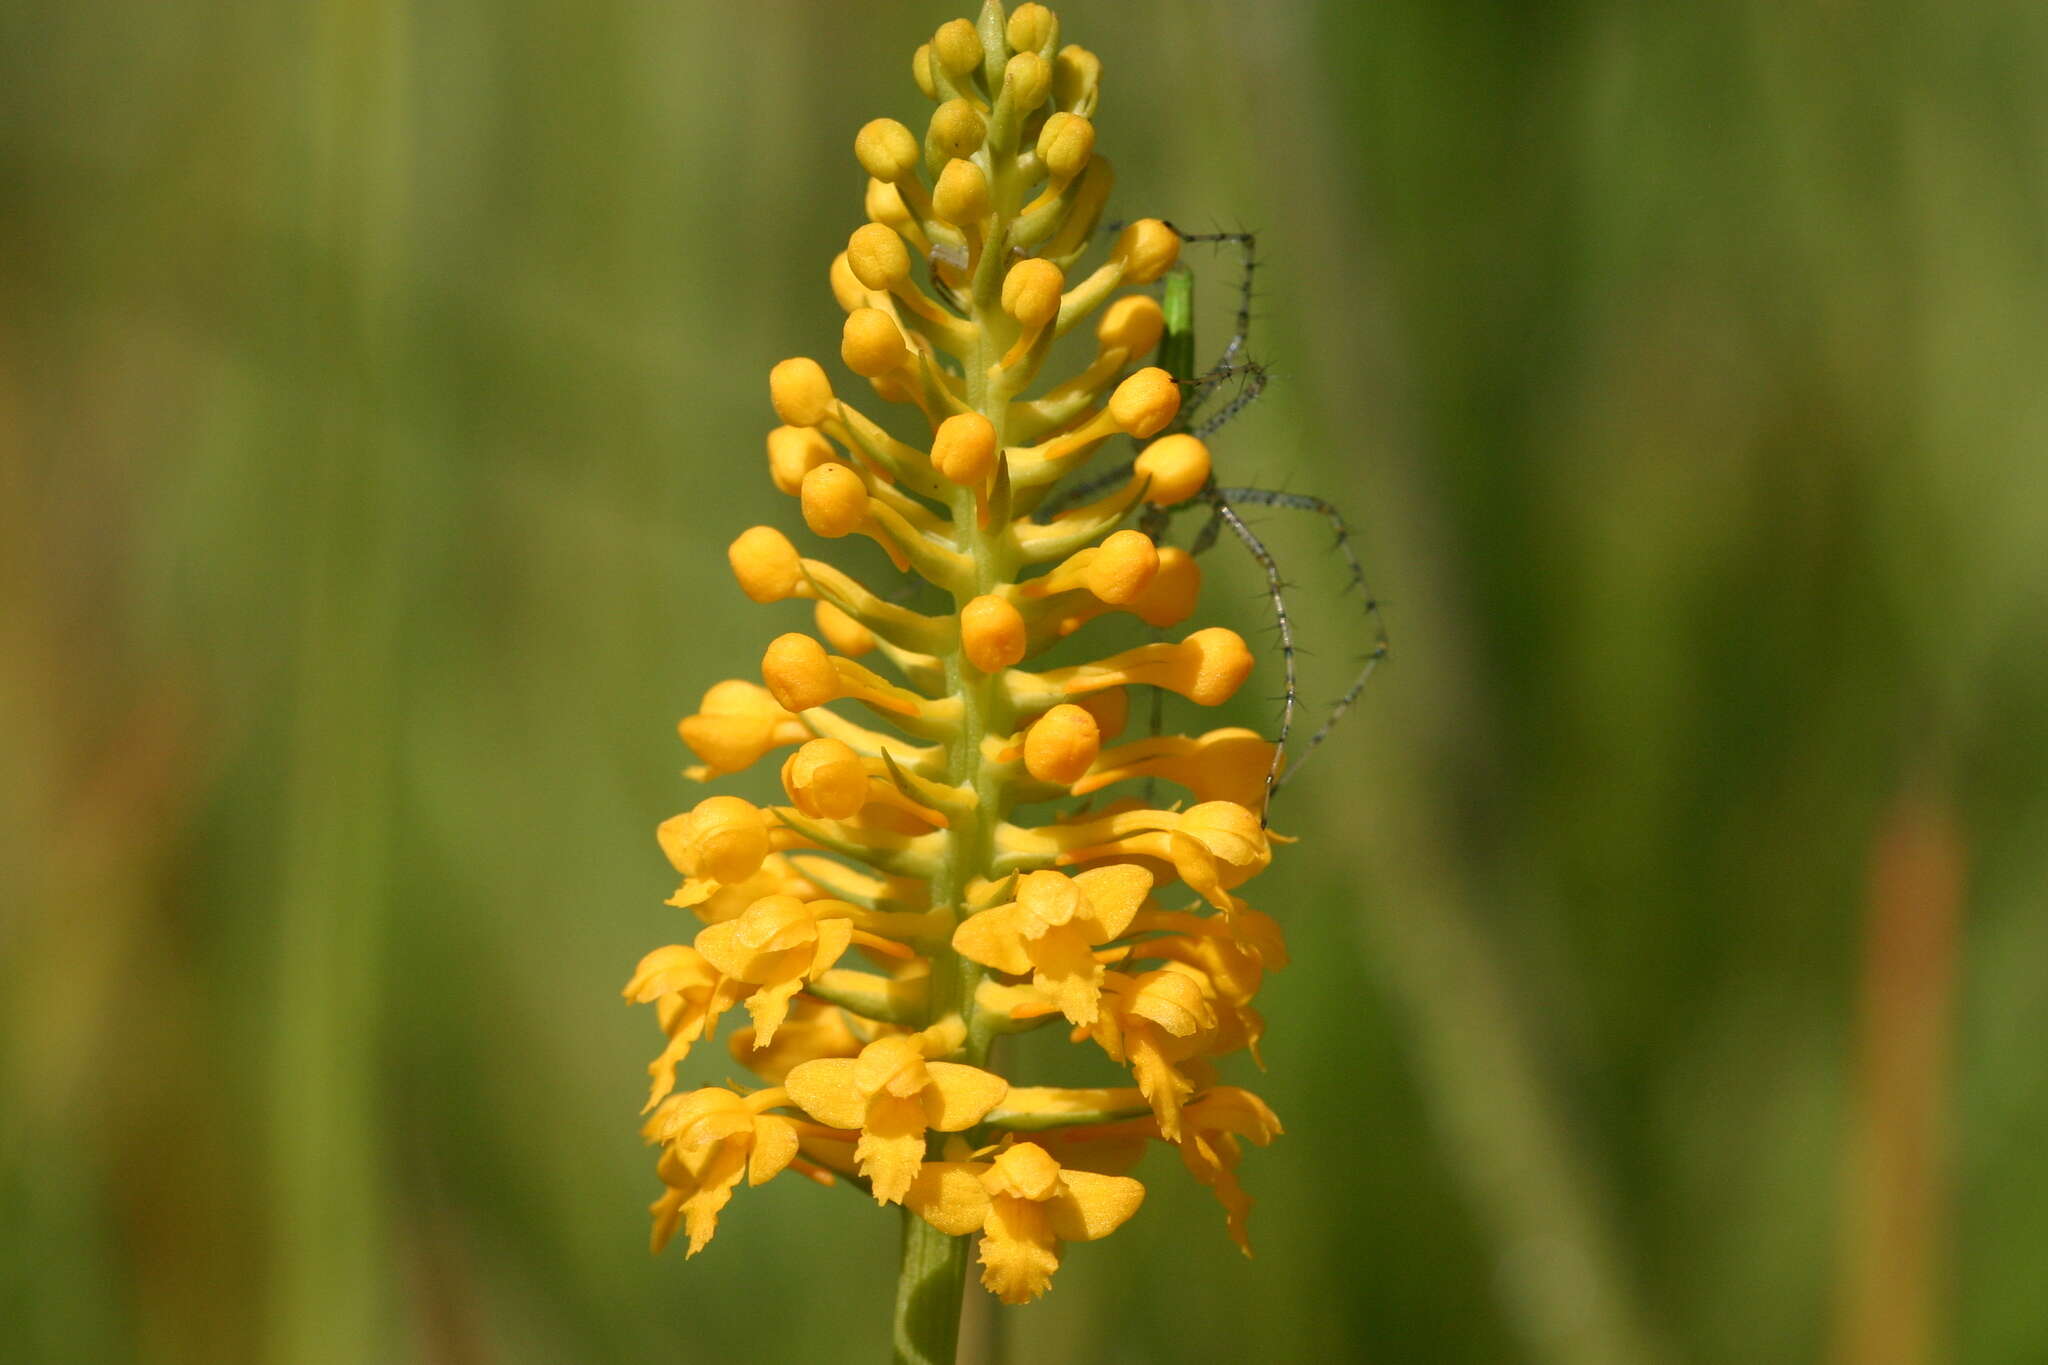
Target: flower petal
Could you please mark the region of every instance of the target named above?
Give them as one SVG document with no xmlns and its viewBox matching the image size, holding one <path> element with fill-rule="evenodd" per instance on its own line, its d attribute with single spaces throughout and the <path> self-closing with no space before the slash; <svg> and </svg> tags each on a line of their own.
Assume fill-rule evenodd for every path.
<svg viewBox="0 0 2048 1365">
<path fill-rule="evenodd" d="M 789 1120 L 776 1115 L 762 1115 L 755 1121 L 752 1147 L 748 1169 L 749 1186 L 758 1186 L 781 1172 L 797 1155 L 799 1140 L 795 1129 Z"/>
<path fill-rule="evenodd" d="M 1016 923 L 1014 904 L 1007 904 L 971 916 L 957 927 L 952 940 L 954 950 L 971 960 L 1003 972 L 1020 974 L 1031 970 L 1031 962 L 1025 951 Z"/>
<path fill-rule="evenodd" d="M 853 930 L 852 920 L 844 918 L 831 918 L 818 921 L 816 943 L 808 975 L 814 976 L 832 967 L 848 948 Z"/>
<path fill-rule="evenodd" d="M 855 1061 L 849 1058 L 826 1058 L 804 1062 L 791 1069 L 784 1081 L 784 1087 L 793 1101 L 816 1121 L 833 1128 L 858 1129 L 864 1124 L 866 1111 L 865 1097 L 854 1087 Z"/>
<path fill-rule="evenodd" d="M 1089 902 L 1088 918 L 1092 941 L 1099 944 L 1122 936 L 1152 888 L 1153 876 L 1146 868 L 1135 864 L 1123 863 L 1094 868 L 1077 874 L 1072 878 Z"/>
<path fill-rule="evenodd" d="M 923 1106 L 919 1099 L 900 1097 L 884 1093 L 869 1100 L 861 1137 L 854 1151 L 861 1173 L 868 1178 L 877 1203 L 901 1202 L 917 1174 L 925 1152 L 926 1121 Z"/>
<path fill-rule="evenodd" d="M 1008 1083 L 1001 1077 L 976 1067 L 955 1063 L 931 1062 L 927 1064 L 930 1080 L 923 1094 L 923 1110 L 932 1128 L 948 1132 L 964 1130 L 981 1121 L 1008 1093 Z"/>
<path fill-rule="evenodd" d="M 1145 1190 L 1141 1182 L 1129 1177 L 1096 1174 L 1084 1171 L 1068 1170 L 1063 1175 L 1064 1190 L 1048 1203 L 1052 1227 L 1058 1237 L 1067 1241 L 1091 1241 L 1107 1236 L 1131 1217 L 1143 1201 Z"/>
<path fill-rule="evenodd" d="M 989 1207 L 989 1198 L 980 1180 L 983 1164 L 962 1162 L 926 1162 L 903 1197 L 903 1203 L 933 1227 L 950 1236 L 962 1236 L 980 1230 Z"/>
<path fill-rule="evenodd" d="M 1005 1304 L 1014 1305 L 1028 1302 L 1044 1293 L 1059 1263 L 1053 1232 L 1045 1205 L 1007 1195 L 992 1199 L 984 1224 L 979 1259 L 984 1268 L 981 1282 Z"/>
</svg>

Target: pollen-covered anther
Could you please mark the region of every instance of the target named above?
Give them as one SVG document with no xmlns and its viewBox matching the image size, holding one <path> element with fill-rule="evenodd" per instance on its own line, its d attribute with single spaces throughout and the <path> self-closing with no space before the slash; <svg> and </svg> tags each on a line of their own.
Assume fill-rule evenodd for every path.
<svg viewBox="0 0 2048 1365">
<path fill-rule="evenodd" d="M 992 595 L 983 595 L 973 599 L 962 608 L 960 616 L 961 647 L 969 662 L 982 673 L 995 673 L 1014 666 L 1024 658 L 1028 641 L 1027 626 L 1018 610 L 1006 599 Z"/>
<path fill-rule="evenodd" d="M 1080 705 L 1063 703 L 1050 709 L 1031 724 L 1024 737 L 1023 758 L 1027 771 L 1039 781 L 1062 786 L 1074 783 L 1094 765 L 1100 753 L 1101 731 L 1095 717 Z"/>
<path fill-rule="evenodd" d="M 794 427 L 815 428 L 833 415 L 837 405 L 828 377 L 816 361 L 806 357 L 795 357 L 779 362 L 770 372 L 771 401 L 782 422 Z"/>
<path fill-rule="evenodd" d="M 756 603 L 772 603 L 798 596 L 811 596 L 813 592 L 804 574 L 801 558 L 787 537 L 774 528 L 764 525 L 750 528 L 733 541 L 728 550 L 728 560 L 736 580 L 748 598 Z"/>
<path fill-rule="evenodd" d="M 1190 499 L 1208 483 L 1211 472 L 1211 458 L 1207 446 L 1193 435 L 1182 432 L 1162 437 L 1144 449 L 1133 464 L 1133 477 L 1144 481 L 1144 500 L 1158 507 L 1175 506 Z"/>
<path fill-rule="evenodd" d="M 805 743 L 785 761 L 781 772 L 783 787 L 798 810 L 812 818 L 840 820 L 853 818 L 868 801 L 869 777 L 864 761 L 851 747 L 836 739 L 820 738 Z"/>
</svg>

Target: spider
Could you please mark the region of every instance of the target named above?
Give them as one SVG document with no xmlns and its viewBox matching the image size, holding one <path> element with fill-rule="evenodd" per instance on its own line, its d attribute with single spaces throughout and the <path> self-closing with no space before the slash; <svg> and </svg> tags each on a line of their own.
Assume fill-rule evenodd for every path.
<svg viewBox="0 0 2048 1365">
<path fill-rule="evenodd" d="M 1281 713 L 1261 811 L 1262 826 L 1268 820 L 1272 799 L 1322 744 L 1355 703 L 1389 649 L 1383 616 L 1366 580 L 1345 519 L 1335 506 L 1319 497 L 1260 487 L 1220 485 L 1213 476 L 1195 498 L 1171 508 L 1150 508 L 1141 519 L 1140 529 L 1163 544 L 1176 518 L 1196 508 L 1208 513 L 1187 547 L 1197 557 L 1213 547 L 1226 527 L 1263 573 L 1283 666 Z M 1275 558 L 1239 510 L 1246 506 L 1312 513 L 1327 522 L 1350 575 L 1343 591 L 1360 602 L 1370 643 L 1351 682 L 1330 707 L 1293 764 L 1282 771 L 1300 703 L 1295 632 L 1286 604 L 1287 583 Z M 1255 271 L 1259 265 L 1253 232 L 1189 233 L 1169 223 L 1184 243 L 1237 250 L 1243 264 L 1234 332 L 1215 361 L 1198 372 L 1195 365 L 1194 273 L 1183 263 L 1165 277 L 1162 304 L 1166 325 L 1156 361 L 1182 384 L 1183 404 L 1168 432 L 1184 431 L 1206 441 L 1260 397 L 1270 372 L 1248 353 Z M 1123 464 L 1055 494 L 1042 511 L 1046 517 L 1127 480 L 1132 461 Z M 1149 728 L 1161 731 L 1163 693 L 1153 690 Z M 1237 390 L 1223 397 L 1234 381 Z"/>
</svg>

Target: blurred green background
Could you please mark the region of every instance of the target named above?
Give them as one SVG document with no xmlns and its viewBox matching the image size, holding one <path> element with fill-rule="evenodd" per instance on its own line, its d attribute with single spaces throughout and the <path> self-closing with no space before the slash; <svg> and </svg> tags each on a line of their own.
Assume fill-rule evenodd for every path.
<svg viewBox="0 0 2048 1365">
<path fill-rule="evenodd" d="M 970 1326 L 969 1359 L 1019 1362 L 2048 1360 L 2048 913 L 2048 9 L 2033 3 L 1073 3 L 1065 33 L 1104 56 L 1103 146 L 1122 172 L 1114 213 L 1261 232 L 1259 354 L 1281 379 L 1216 445 L 1226 476 L 1326 494 L 1353 516 L 1396 656 L 1277 812 L 1302 841 L 1253 889 L 1288 926 L 1298 965 L 1269 983 L 1266 1093 L 1291 1131 L 1246 1162 L 1259 1258 L 1240 1260 L 1211 1201 L 1156 1153 L 1147 1208 L 1111 1242 L 1074 1250 L 1046 1302 Z M 955 5 L 402 0 L 5 0 L 0 25 L 0 1347 L 9 1362 L 776 1362 L 880 1359 L 893 1279 L 895 1216 L 792 1180 L 741 1193 L 698 1260 L 645 1254 L 652 1165 L 634 1130 L 654 1024 L 616 996 L 637 956 L 680 932 L 653 825 L 693 800 L 673 722 L 796 617 L 743 602 L 721 548 L 746 523 L 796 520 L 762 473 L 768 365 L 837 338 L 824 269 L 861 211 L 850 137 L 867 117 L 923 118 L 907 55 Z M 1362 645 L 1325 535 L 1272 516 L 1322 697 Z M 1261 625 L 1256 576 L 1219 551 L 1211 601 L 1244 630 Z M 1206 331 L 1220 335 L 1232 265 L 1202 263 Z M 732 1070 L 711 1048 L 686 1073 L 708 1084 Z"/>
</svg>

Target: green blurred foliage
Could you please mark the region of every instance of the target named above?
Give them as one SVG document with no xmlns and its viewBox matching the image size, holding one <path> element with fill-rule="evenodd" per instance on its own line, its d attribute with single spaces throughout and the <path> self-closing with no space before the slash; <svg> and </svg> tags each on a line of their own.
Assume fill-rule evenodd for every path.
<svg viewBox="0 0 2048 1365">
<path fill-rule="evenodd" d="M 1290 1134 L 1246 1161 L 1259 1259 L 1239 1261 L 1214 1206 L 1159 1153 L 1145 1212 L 1113 1241 L 1073 1252 L 1048 1301 L 1005 1316 L 1012 1361 L 1814 1360 L 1851 1339 L 1858 1077 L 1872 1074 L 1857 1007 L 1873 844 L 1900 792 L 1930 789 L 1961 832 L 1966 878 L 1959 957 L 1926 956 L 1923 985 L 1953 1028 L 1936 1050 L 1917 1277 L 1884 1293 L 1933 1304 L 1931 1360 L 2045 1359 L 2048 916 L 2048 475 L 2048 11 L 2022 0 L 1804 5 L 1069 3 L 1062 18 L 1107 64 L 1102 143 L 1122 174 L 1116 212 L 1260 230 L 1259 353 L 1282 379 L 1217 445 L 1229 477 L 1324 493 L 1354 516 L 1397 655 L 1279 811 L 1300 842 L 1255 889 L 1288 926 L 1298 965 L 1269 984 L 1266 1093 Z M 0 1331 L 15 1362 L 785 1361 L 879 1359 L 893 1280 L 894 1215 L 790 1180 L 739 1195 L 704 1256 L 647 1258 L 641 1209 L 656 1187 L 633 1118 L 654 1027 L 615 996 L 636 957 L 680 932 L 651 827 L 691 800 L 672 726 L 712 680 L 749 671 L 784 610 L 750 608 L 726 579 L 721 546 L 746 523 L 794 520 L 760 473 L 767 366 L 837 336 L 824 268 L 860 213 L 850 136 L 870 116 L 920 117 L 906 57 L 949 5 L 147 0 L 0 4 L 0 819 Z M 1273 518 L 1321 696 L 1341 688 L 1358 631 L 1322 528 Z M 1212 602 L 1247 632 L 1262 625 L 1255 575 L 1218 554 Z M 1225 331 L 1234 266 L 1200 261 L 1206 332 Z"/>
</svg>

